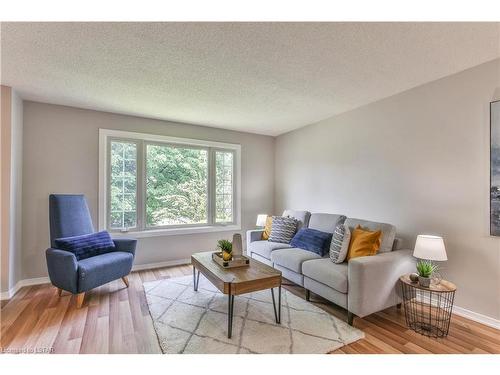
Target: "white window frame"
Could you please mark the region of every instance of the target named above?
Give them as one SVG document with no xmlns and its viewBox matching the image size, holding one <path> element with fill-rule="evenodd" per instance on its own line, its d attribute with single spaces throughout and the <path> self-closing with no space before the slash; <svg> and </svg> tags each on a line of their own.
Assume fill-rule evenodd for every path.
<svg viewBox="0 0 500 375">
<path fill-rule="evenodd" d="M 99 187 L 98 222 L 99 230 L 108 230 L 119 236 L 127 235 L 139 238 L 144 237 L 215 232 L 241 230 L 241 145 L 236 144 L 166 136 L 107 129 L 99 129 Z M 215 188 L 215 161 L 209 151 L 208 190 L 207 224 L 191 224 L 175 226 L 147 227 L 143 220 L 145 216 L 144 200 L 145 196 L 145 157 L 146 149 L 145 145 L 151 143 L 178 146 L 189 146 L 216 151 L 233 151 L 233 223 L 215 223 L 215 208 L 211 199 L 212 193 Z M 109 230 L 107 223 L 108 218 L 109 172 L 109 157 L 111 140 L 119 140 L 138 143 L 137 152 L 137 226 L 126 232 L 118 230 Z"/>
</svg>

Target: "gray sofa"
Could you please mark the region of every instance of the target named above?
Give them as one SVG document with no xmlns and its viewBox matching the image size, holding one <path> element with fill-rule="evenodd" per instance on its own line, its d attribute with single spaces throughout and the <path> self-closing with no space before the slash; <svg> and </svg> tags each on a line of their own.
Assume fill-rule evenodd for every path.
<svg viewBox="0 0 500 375">
<path fill-rule="evenodd" d="M 358 224 L 365 228 L 382 231 L 382 240 L 378 255 L 355 258 L 340 264 L 336 264 L 331 261 L 328 254 L 324 257 L 309 251 L 291 247 L 290 245 L 261 240 L 263 230 L 251 230 L 247 232 L 247 254 L 251 257 L 282 271 L 283 277 L 306 289 L 306 297 L 309 301 L 310 291 L 348 310 L 348 323 L 352 324 L 353 316 L 363 317 L 392 306 L 397 305 L 401 302 L 397 282 L 400 276 L 414 271 L 416 259 L 412 255 L 412 251 L 402 249 L 402 241 L 396 237 L 396 230 L 394 225 L 351 218 L 347 218 L 345 222 L 352 231 Z M 285 210 L 283 216 L 295 217 L 299 222 L 299 227 L 306 227 L 332 233 L 342 216 L 336 214 L 310 213 L 306 211 Z"/>
</svg>

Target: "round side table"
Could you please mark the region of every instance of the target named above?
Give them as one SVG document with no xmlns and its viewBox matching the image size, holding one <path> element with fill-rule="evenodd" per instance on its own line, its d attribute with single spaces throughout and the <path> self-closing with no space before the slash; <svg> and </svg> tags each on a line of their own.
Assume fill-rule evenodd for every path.
<svg viewBox="0 0 500 375">
<path fill-rule="evenodd" d="M 436 284 L 432 284 L 428 287 L 421 286 L 416 282 L 411 281 L 409 275 L 405 275 L 400 277 L 406 321 L 408 327 L 416 332 L 429 337 L 443 337 L 448 335 L 449 328 L 456 287 L 453 283 L 443 280 Z"/>
</svg>

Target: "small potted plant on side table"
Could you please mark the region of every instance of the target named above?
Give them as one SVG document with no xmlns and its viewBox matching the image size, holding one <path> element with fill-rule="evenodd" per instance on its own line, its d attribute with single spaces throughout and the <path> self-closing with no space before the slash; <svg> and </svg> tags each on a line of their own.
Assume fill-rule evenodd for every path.
<svg viewBox="0 0 500 375">
<path fill-rule="evenodd" d="M 230 261 L 232 258 L 232 243 L 229 241 L 225 239 L 222 239 L 218 241 L 218 247 L 222 252 L 222 256 L 224 261 Z"/>
<path fill-rule="evenodd" d="M 421 260 L 417 262 L 416 267 L 418 273 L 419 285 L 424 287 L 428 287 L 430 286 L 431 278 L 434 272 L 438 271 L 438 266 L 427 260 Z"/>
</svg>

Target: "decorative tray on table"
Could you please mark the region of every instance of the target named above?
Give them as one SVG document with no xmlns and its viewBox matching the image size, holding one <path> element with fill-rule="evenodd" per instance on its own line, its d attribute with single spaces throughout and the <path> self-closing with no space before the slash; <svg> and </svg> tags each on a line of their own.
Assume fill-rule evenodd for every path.
<svg viewBox="0 0 500 375">
<path fill-rule="evenodd" d="M 212 253 L 212 259 L 223 268 L 228 268 L 245 267 L 249 266 L 250 260 L 248 257 L 241 255 L 234 256 L 231 260 L 227 261 L 223 260 L 222 253 L 223 252 L 216 252 Z"/>
</svg>

